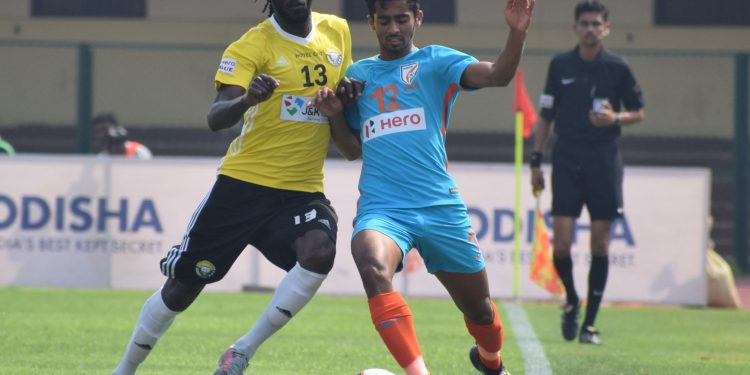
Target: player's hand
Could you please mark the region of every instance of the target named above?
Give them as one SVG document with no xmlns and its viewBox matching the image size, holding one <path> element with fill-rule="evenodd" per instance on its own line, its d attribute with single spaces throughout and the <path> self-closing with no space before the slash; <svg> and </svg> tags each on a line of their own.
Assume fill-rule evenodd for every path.
<svg viewBox="0 0 750 375">
<path fill-rule="evenodd" d="M 601 109 L 597 110 L 589 110 L 589 118 L 592 124 L 597 127 L 607 127 L 614 126 L 617 121 L 617 113 L 613 111 L 612 106 L 608 103 L 604 103 Z"/>
<path fill-rule="evenodd" d="M 245 94 L 245 100 L 251 107 L 269 99 L 279 85 L 279 81 L 269 75 L 261 74 L 253 79 Z"/>
<path fill-rule="evenodd" d="M 343 77 L 340 81 L 336 90 L 336 94 L 345 106 L 348 107 L 354 104 L 361 96 L 364 89 L 365 83 L 359 80 L 347 77 Z"/>
<path fill-rule="evenodd" d="M 532 14 L 535 4 L 535 0 L 507 0 L 505 11 L 505 17 L 507 25 L 513 30 L 524 32 L 528 30 L 531 22 Z"/>
<path fill-rule="evenodd" d="M 308 103 L 308 106 L 312 106 L 318 108 L 321 114 L 327 117 L 333 117 L 342 113 L 344 106 L 340 99 L 333 90 L 327 87 L 324 87 L 318 91 L 317 96 Z"/>
<path fill-rule="evenodd" d="M 531 168 L 531 180 L 532 192 L 535 197 L 539 196 L 545 187 L 544 176 L 541 168 Z"/>
</svg>

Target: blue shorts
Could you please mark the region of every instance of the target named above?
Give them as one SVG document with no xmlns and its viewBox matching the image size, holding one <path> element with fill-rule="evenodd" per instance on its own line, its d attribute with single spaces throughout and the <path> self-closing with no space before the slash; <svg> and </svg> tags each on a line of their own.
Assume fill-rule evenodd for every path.
<svg viewBox="0 0 750 375">
<path fill-rule="evenodd" d="M 433 274 L 439 271 L 462 273 L 474 273 L 482 270 L 485 266 L 484 259 L 478 246 L 465 205 L 450 205 L 408 209 L 381 209 L 358 213 L 354 221 L 353 237 L 362 230 L 375 230 L 394 240 L 401 250 L 404 258 L 409 250 L 416 248 L 424 261 L 428 272 Z M 403 263 L 397 268 L 400 272 Z"/>
</svg>

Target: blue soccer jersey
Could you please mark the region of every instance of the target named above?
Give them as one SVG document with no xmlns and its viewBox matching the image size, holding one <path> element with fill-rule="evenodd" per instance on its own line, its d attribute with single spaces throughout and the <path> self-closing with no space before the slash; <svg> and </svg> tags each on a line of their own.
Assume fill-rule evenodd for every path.
<svg viewBox="0 0 750 375">
<path fill-rule="evenodd" d="M 356 105 L 346 110 L 346 116 L 349 126 L 359 131 L 362 147 L 363 165 L 359 184 L 360 196 L 358 207 L 360 212 L 382 208 L 412 208 L 456 204 L 463 204 L 454 180 L 447 172 L 448 161 L 444 145 L 452 106 L 461 90 L 460 81 L 466 67 L 477 60 L 471 56 L 443 46 L 430 46 L 414 51 L 402 58 L 390 61 L 381 60 L 378 56 L 358 61 L 349 67 L 346 76 L 365 81 L 364 90 Z"/>
</svg>

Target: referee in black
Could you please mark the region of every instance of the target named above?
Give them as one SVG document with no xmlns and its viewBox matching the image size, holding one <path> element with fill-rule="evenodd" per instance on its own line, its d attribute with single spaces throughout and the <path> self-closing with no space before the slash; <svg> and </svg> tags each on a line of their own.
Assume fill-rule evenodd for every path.
<svg viewBox="0 0 750 375">
<path fill-rule="evenodd" d="M 572 270 L 571 245 L 576 221 L 585 205 L 590 215 L 591 227 L 590 249 L 591 261 L 588 279 L 588 292 L 585 319 L 580 329 L 579 342 L 600 345 L 600 339 L 594 323 L 602 298 L 608 275 L 608 250 L 613 220 L 623 215 L 622 190 L 623 167 L 617 142 L 622 127 L 640 122 L 644 118 L 642 93 L 627 63 L 620 57 L 605 49 L 602 41 L 610 31 L 607 8 L 597 0 L 579 2 L 575 9 L 575 30 L 580 42 L 573 50 L 555 56 L 550 64 L 544 94 L 540 97 L 541 117 L 536 130 L 530 163 L 532 174 L 532 189 L 536 195 L 545 187 L 541 163 L 552 127 L 557 137 L 552 154 L 552 201 L 554 265 L 566 289 L 566 303 L 563 307 L 562 330 L 563 337 L 570 342 L 576 338 L 580 305 L 579 297 L 575 289 Z"/>
</svg>

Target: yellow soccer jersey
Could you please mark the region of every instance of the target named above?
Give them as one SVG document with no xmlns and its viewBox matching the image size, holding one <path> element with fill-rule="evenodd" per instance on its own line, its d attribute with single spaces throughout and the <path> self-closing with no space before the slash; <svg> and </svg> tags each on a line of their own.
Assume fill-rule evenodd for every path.
<svg viewBox="0 0 750 375">
<path fill-rule="evenodd" d="M 220 174 L 256 184 L 280 189 L 311 192 L 323 191 L 323 165 L 330 139 L 330 129 L 327 118 L 306 104 L 324 86 L 334 89 L 352 62 L 350 33 L 346 21 L 338 17 L 312 12 L 313 29 L 305 39 L 284 32 L 272 16 L 259 24 L 229 46 L 224 53 L 215 78 L 217 90 L 222 84 L 235 85 L 247 88 L 254 77 L 264 73 L 277 79 L 281 83 L 270 99 L 250 108 L 244 115 L 244 123 L 241 133 L 231 144 L 219 168 Z"/>
</svg>

